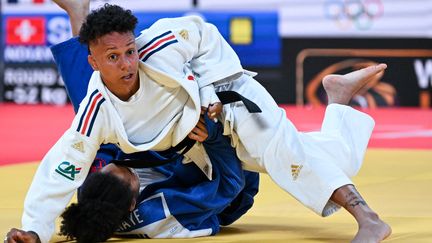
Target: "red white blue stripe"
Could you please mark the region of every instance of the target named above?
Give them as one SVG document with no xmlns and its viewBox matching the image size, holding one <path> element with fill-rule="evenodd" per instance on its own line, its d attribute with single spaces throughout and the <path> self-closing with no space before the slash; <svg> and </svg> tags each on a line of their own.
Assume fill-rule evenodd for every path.
<svg viewBox="0 0 432 243">
<path fill-rule="evenodd" d="M 167 46 L 175 43 L 178 42 L 176 38 L 176 37 L 172 31 L 168 31 L 156 37 L 155 37 L 149 42 L 141 48 L 138 50 L 139 54 L 139 57 L 143 62 L 147 60 L 150 56 L 166 47 Z"/>
<path fill-rule="evenodd" d="M 80 121 L 78 127 L 76 131 L 84 135 L 89 137 L 90 135 L 101 104 L 106 100 L 98 90 L 95 90 L 91 95 L 83 113 L 81 116 Z"/>
</svg>

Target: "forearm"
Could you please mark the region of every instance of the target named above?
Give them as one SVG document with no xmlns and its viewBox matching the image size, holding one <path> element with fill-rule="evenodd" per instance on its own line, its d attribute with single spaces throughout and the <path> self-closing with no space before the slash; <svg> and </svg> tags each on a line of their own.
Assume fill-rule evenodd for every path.
<svg viewBox="0 0 432 243">
<path fill-rule="evenodd" d="M 70 18 L 71 27 L 73 36 L 78 36 L 79 34 L 80 29 L 83 23 L 84 23 L 85 17 L 88 13 L 88 9 L 86 10 L 80 10 L 82 11 L 75 12 L 68 14 Z"/>
<path fill-rule="evenodd" d="M 89 0 L 76 1 L 64 0 L 54 0 L 55 3 L 60 7 L 66 11 L 69 17 L 73 36 L 78 36 L 81 27 L 85 20 L 85 19 L 89 12 Z"/>
<path fill-rule="evenodd" d="M 37 170 L 27 194 L 24 204 L 24 210 L 22 220 L 22 229 L 26 231 L 34 231 L 39 235 L 41 242 L 48 242 L 55 230 L 55 220 L 63 211 L 73 196 L 77 189 L 85 180 L 98 147 L 96 143 L 78 133 L 73 129 L 69 129 L 51 149 L 43 159 Z"/>
<path fill-rule="evenodd" d="M 76 174 L 75 176 L 76 180 L 72 183 L 62 175 L 62 171 L 58 172 L 61 169 L 66 169 L 59 165 L 67 158 L 61 158 L 57 156 L 61 144 L 60 140 L 50 151 L 40 164 L 29 189 L 24 204 L 24 210 L 22 220 L 22 226 L 24 231 L 34 231 L 39 235 L 41 242 L 48 242 L 55 230 L 55 219 L 59 216 L 71 199 L 75 191 L 79 186 L 81 182 Z M 79 172 L 85 174 L 85 171 Z"/>
</svg>

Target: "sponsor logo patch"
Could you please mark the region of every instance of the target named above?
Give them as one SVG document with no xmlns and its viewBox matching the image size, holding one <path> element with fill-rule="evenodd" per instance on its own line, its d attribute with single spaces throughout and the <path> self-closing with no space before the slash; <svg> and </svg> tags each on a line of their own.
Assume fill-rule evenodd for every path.
<svg viewBox="0 0 432 243">
<path fill-rule="evenodd" d="M 65 161 L 61 163 L 60 163 L 55 171 L 56 172 L 68 179 L 72 181 L 76 180 L 75 179 L 75 175 L 79 174 L 80 173 L 82 168 L 78 168 L 74 165 L 69 162 Z"/>
</svg>

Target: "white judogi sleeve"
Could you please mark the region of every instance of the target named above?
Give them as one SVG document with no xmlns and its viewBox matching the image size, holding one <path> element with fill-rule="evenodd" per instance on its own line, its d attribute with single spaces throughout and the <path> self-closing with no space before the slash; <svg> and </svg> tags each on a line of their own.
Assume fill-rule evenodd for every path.
<svg viewBox="0 0 432 243">
<path fill-rule="evenodd" d="M 137 39 L 137 44 L 139 51 L 140 59 L 150 66 L 156 67 L 163 72 L 177 78 L 185 78 L 197 81 L 200 89 L 201 105 L 205 106 L 218 100 L 212 84 L 218 81 L 226 79 L 233 80 L 239 77 L 243 71 L 239 58 L 214 25 L 205 22 L 198 16 L 188 16 L 186 17 L 161 19 L 154 24 L 148 29 L 144 30 Z M 189 78 L 189 74 L 184 68 L 189 66 L 193 72 L 193 76 Z"/>
<path fill-rule="evenodd" d="M 105 137 L 104 124 L 104 110 L 102 106 L 104 99 L 97 90 L 93 94 L 86 97 L 81 104 L 78 112 L 73 121 L 72 125 L 49 151 L 43 159 L 38 168 L 28 192 L 24 204 L 24 210 L 22 220 L 22 226 L 23 230 L 36 232 L 39 235 L 41 242 L 48 242 L 55 230 L 55 219 L 62 213 L 74 194 L 77 188 L 82 185 L 88 173 L 90 167 L 99 148 Z"/>
</svg>

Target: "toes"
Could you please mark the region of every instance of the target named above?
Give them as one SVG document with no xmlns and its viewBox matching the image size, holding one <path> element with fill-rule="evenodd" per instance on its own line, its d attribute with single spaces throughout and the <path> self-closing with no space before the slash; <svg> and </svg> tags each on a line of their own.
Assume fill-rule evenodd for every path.
<svg viewBox="0 0 432 243">
<path fill-rule="evenodd" d="M 385 70 L 387 67 L 388 66 L 384 63 L 382 63 L 375 66 L 375 67 L 378 73 L 379 72 Z"/>
<path fill-rule="evenodd" d="M 383 63 L 380 64 L 372 66 L 370 66 L 364 69 L 360 69 L 359 71 L 364 71 L 364 74 L 365 76 L 374 75 L 386 69 L 387 67 L 387 65 Z"/>
<path fill-rule="evenodd" d="M 358 70 L 359 73 L 363 72 L 364 77 L 365 76 L 369 76 L 374 75 L 386 69 L 387 67 L 387 65 L 383 63 L 376 65 L 367 67 L 367 68 L 362 69 Z"/>
<path fill-rule="evenodd" d="M 379 64 L 377 65 L 371 66 L 352 72 L 348 73 L 344 75 L 344 78 L 351 81 L 351 82 L 358 83 L 361 85 L 370 81 L 370 78 L 386 69 L 388 65 L 384 64 Z"/>
</svg>

